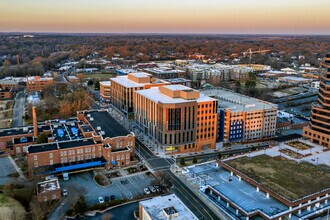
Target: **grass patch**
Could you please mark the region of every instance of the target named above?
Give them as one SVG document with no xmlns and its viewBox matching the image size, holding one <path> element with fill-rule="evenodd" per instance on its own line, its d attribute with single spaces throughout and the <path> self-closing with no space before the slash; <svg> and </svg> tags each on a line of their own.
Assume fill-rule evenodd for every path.
<svg viewBox="0 0 330 220">
<path fill-rule="evenodd" d="M 293 158 L 299 159 L 305 156 L 303 156 L 303 155 L 291 150 L 292 149 L 283 148 L 285 149 L 281 149 L 280 152 L 285 154 Z"/>
<path fill-rule="evenodd" d="M 0 219 L 14 219 L 21 220 L 25 219 L 26 213 L 23 206 L 17 201 L 16 200 L 2 194 L 0 194 Z"/>
<path fill-rule="evenodd" d="M 84 74 L 86 80 L 87 79 L 92 79 L 105 80 L 109 80 L 109 78 L 112 78 L 116 76 L 116 74 L 108 73 L 95 73 L 91 74 Z"/>
<path fill-rule="evenodd" d="M 292 141 L 294 142 L 289 142 L 288 145 L 299 150 L 307 150 L 313 147 L 311 146 L 298 141 Z"/>
<path fill-rule="evenodd" d="M 330 187 L 330 167 L 323 165 L 319 165 L 317 166 L 307 162 L 298 163 L 292 160 L 281 157 L 272 157 L 264 155 L 253 157 L 243 157 L 228 161 L 226 163 L 258 182 L 262 185 L 290 200 L 295 200 L 300 198 L 320 191 Z"/>
</svg>

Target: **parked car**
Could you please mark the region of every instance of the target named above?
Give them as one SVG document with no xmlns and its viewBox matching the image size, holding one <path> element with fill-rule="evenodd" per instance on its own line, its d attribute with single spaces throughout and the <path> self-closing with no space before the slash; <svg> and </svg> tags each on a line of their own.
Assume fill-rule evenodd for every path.
<svg viewBox="0 0 330 220">
<path fill-rule="evenodd" d="M 104 203 L 104 198 L 100 196 L 99 198 L 98 196 L 98 200 L 100 204 Z"/>
<path fill-rule="evenodd" d="M 149 188 L 152 193 L 156 192 L 156 190 L 153 186 L 149 186 Z"/>
<path fill-rule="evenodd" d="M 68 192 L 67 193 L 67 189 L 63 189 L 62 191 L 62 195 L 65 196 L 67 196 Z"/>
<path fill-rule="evenodd" d="M 109 196 L 105 196 L 104 198 L 105 202 L 109 202 L 110 201 L 110 197 Z"/>
<path fill-rule="evenodd" d="M 150 194 L 151 193 L 149 189 L 150 188 L 145 187 L 147 188 L 144 188 L 144 192 L 147 194 Z"/>
<path fill-rule="evenodd" d="M 116 199 L 115 195 L 111 195 L 110 198 L 111 202 L 112 201 Z"/>
<path fill-rule="evenodd" d="M 160 186 L 159 185 L 155 185 L 154 187 L 158 193 L 160 190 Z"/>
</svg>

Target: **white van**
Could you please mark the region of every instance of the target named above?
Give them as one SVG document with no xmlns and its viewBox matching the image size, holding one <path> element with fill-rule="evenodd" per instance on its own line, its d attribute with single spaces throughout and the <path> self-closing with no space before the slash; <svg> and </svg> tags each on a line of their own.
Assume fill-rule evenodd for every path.
<svg viewBox="0 0 330 220">
<path fill-rule="evenodd" d="M 65 181 L 69 180 L 69 175 L 66 171 L 64 174 L 63 172 L 63 180 Z"/>
</svg>

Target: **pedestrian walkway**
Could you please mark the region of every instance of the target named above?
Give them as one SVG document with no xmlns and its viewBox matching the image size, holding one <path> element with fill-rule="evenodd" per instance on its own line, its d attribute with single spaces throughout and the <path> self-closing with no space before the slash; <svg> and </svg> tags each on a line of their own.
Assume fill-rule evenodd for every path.
<svg viewBox="0 0 330 220">
<path fill-rule="evenodd" d="M 18 173 L 20 178 L 25 179 L 26 179 L 26 178 L 21 170 L 17 165 L 10 155 L 8 156 L 7 156 L 9 160 L 15 169 L 17 173 Z"/>
</svg>

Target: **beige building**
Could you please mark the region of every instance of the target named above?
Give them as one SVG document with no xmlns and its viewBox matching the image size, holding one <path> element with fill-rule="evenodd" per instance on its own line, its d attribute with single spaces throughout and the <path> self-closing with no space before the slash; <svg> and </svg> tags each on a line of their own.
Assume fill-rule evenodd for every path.
<svg viewBox="0 0 330 220">
<path fill-rule="evenodd" d="M 111 93 L 111 82 L 109 81 L 101 81 L 100 84 L 100 97 L 101 97 L 103 101 L 108 102 L 110 101 Z"/>
<path fill-rule="evenodd" d="M 169 84 L 168 82 L 155 78 L 150 74 L 142 72 L 136 73 L 130 73 L 125 76 L 118 76 L 115 78 L 111 78 L 110 81 L 111 85 L 110 90 L 110 98 L 111 102 L 114 106 L 125 114 L 131 119 L 134 118 L 134 111 L 133 98 L 134 92 L 140 90 L 144 89 L 148 89 L 152 87 Z"/>
<path fill-rule="evenodd" d="M 310 126 L 304 127 L 303 132 L 303 136 L 311 141 L 311 142 L 330 148 L 330 51 L 326 56 L 326 57 L 322 65 L 324 69 L 320 77 L 319 93 L 318 100 L 314 103 L 312 105 L 310 120 Z"/>
<path fill-rule="evenodd" d="M 215 149 L 216 145 L 217 119 L 217 100 L 200 94 L 199 91 L 180 85 L 167 85 L 144 90 L 140 90 L 135 92 L 134 102 L 136 123 L 144 132 L 150 136 L 169 153 L 177 153 L 201 151 L 205 148 Z"/>
</svg>

